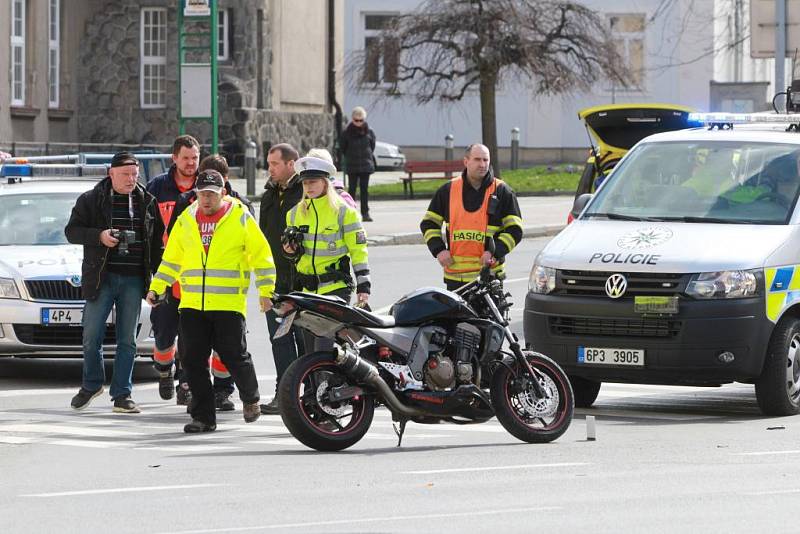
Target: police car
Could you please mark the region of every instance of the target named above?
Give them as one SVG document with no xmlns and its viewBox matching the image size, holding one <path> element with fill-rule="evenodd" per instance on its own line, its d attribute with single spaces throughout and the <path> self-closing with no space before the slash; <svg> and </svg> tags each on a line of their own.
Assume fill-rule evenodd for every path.
<svg viewBox="0 0 800 534">
<path fill-rule="evenodd" d="M 67 165 L 6 163 L 0 169 L 0 356 L 39 357 L 82 357 L 82 315 L 81 278 L 82 246 L 69 244 L 63 232 L 78 196 L 95 185 L 108 172 L 105 165 Z M 139 355 L 152 357 L 154 343 L 149 320 L 149 305 L 143 300 L 137 335 L 137 351 Z M 104 344 L 104 355 L 113 356 L 115 349 L 114 314 L 113 310 L 108 320 Z"/>
<path fill-rule="evenodd" d="M 800 207 L 800 114 L 692 114 L 689 119 L 704 127 L 657 134 L 643 139 L 629 151 L 594 195 L 586 194 L 575 200 L 579 218 L 548 243 L 535 260 L 531 271 L 523 324 L 527 343 L 556 360 L 570 374 L 578 406 L 591 406 L 604 382 L 700 385 L 718 385 L 735 381 L 753 383 L 759 406 L 764 414 L 785 415 L 800 413 Z"/>
</svg>

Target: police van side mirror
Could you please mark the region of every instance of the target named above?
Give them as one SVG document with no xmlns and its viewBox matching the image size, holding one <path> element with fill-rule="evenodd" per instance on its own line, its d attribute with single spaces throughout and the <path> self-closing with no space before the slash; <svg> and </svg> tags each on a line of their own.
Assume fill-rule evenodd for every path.
<svg viewBox="0 0 800 534">
<path fill-rule="evenodd" d="M 590 193 L 584 193 L 575 198 L 571 212 L 572 218 L 577 218 L 578 216 L 583 210 L 594 195 Z"/>
</svg>

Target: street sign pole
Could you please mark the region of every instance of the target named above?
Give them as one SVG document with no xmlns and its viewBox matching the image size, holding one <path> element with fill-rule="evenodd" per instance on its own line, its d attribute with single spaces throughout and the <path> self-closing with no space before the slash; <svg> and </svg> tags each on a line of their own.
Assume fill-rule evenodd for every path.
<svg viewBox="0 0 800 534">
<path fill-rule="evenodd" d="M 178 108 L 179 130 L 181 134 L 186 133 L 186 123 L 190 120 L 205 121 L 211 123 L 211 153 L 218 153 L 218 108 L 217 104 L 218 78 L 217 66 L 218 30 L 218 19 L 217 0 L 181 0 L 179 4 L 178 21 L 179 38 L 178 63 Z"/>
</svg>

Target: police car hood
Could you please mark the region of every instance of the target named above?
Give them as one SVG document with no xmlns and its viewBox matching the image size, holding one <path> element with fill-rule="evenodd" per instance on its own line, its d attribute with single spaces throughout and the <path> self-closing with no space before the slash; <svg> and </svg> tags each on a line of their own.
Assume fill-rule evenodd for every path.
<svg viewBox="0 0 800 534">
<path fill-rule="evenodd" d="M 26 279 L 63 278 L 81 274 L 81 266 L 84 248 L 80 245 L 65 244 L 52 246 L 0 246 L 0 277 Z"/>
<path fill-rule="evenodd" d="M 761 268 L 772 254 L 798 230 L 794 225 L 762 225 L 610 221 L 592 220 L 586 221 L 578 220 L 569 225 L 546 246 L 539 259 L 539 264 L 559 269 L 640 272 L 686 273 Z"/>
</svg>

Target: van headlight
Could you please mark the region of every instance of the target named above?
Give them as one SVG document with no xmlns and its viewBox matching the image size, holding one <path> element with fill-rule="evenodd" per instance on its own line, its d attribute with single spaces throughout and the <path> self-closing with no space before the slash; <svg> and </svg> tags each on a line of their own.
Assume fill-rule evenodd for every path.
<svg viewBox="0 0 800 534">
<path fill-rule="evenodd" d="M 13 299 L 20 299 L 20 294 L 14 280 L 9 278 L 0 278 L 0 298 Z"/>
<path fill-rule="evenodd" d="M 708 272 L 695 275 L 687 285 L 686 292 L 689 296 L 701 299 L 745 298 L 757 295 L 759 286 L 757 271 L 749 270 L 738 270 L 734 271 Z"/>
<path fill-rule="evenodd" d="M 529 277 L 529 292 L 540 294 L 548 294 L 554 290 L 556 285 L 556 269 L 534 263 L 534 264 Z"/>
</svg>

